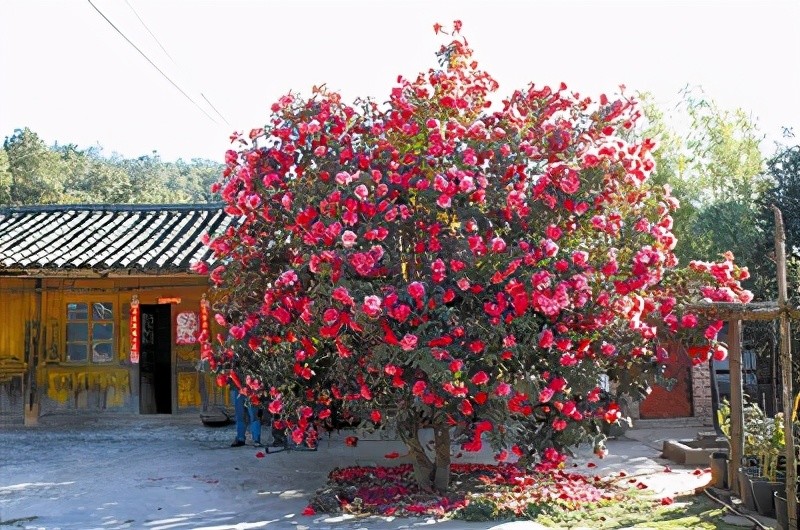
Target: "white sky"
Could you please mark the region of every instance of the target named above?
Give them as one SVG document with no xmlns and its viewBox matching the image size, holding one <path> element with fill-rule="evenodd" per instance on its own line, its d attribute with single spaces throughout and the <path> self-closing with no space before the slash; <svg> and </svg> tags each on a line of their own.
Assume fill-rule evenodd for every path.
<svg viewBox="0 0 800 530">
<path fill-rule="evenodd" d="M 770 141 L 781 138 L 781 126 L 790 126 L 800 135 L 800 33 L 800 1 L 746 1 L 607 1 L 507 1 L 384 1 L 380 0 L 262 1 L 93 0 L 94 4 L 220 124 L 215 124 L 175 89 L 84 0 L 3 0 L 0 4 L 0 139 L 27 125 L 48 141 L 93 146 L 133 158 L 156 150 L 166 159 L 202 157 L 222 161 L 230 132 L 264 125 L 270 104 L 289 89 L 308 95 L 313 84 L 324 84 L 343 93 L 346 100 L 368 95 L 384 102 L 399 73 L 410 78 L 436 64 L 434 53 L 444 41 L 433 34 L 432 23 L 459 20 L 480 64 L 499 81 L 502 95 L 533 81 L 538 85 L 566 82 L 571 89 L 593 97 L 625 84 L 629 90 L 649 90 L 665 105 L 674 104 L 683 85 L 699 85 L 724 108 L 741 107 L 753 115 Z M 127 4 L 134 8 L 176 62 L 165 55 Z M 224 124 L 201 98 L 202 92 L 231 123 Z"/>
</svg>

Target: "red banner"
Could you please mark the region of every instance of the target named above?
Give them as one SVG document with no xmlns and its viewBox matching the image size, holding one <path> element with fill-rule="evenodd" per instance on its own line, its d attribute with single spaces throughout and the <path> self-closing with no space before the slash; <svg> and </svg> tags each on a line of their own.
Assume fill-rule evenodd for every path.
<svg viewBox="0 0 800 530">
<path fill-rule="evenodd" d="M 140 346 L 141 342 L 140 331 L 140 311 L 138 298 L 135 294 L 132 298 L 129 316 L 130 357 L 131 363 L 138 364 L 140 359 Z"/>
</svg>

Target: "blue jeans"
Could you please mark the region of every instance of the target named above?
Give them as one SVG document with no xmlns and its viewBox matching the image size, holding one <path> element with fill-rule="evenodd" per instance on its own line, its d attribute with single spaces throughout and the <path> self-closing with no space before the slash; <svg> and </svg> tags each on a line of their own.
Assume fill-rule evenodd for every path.
<svg viewBox="0 0 800 530">
<path fill-rule="evenodd" d="M 250 429 L 253 443 L 260 443 L 261 435 L 261 422 L 258 416 L 258 408 L 251 405 L 247 400 L 245 396 L 240 393 L 238 389 L 234 388 L 231 391 L 231 400 L 234 404 L 236 427 L 236 440 L 244 442 L 246 437 L 245 409 L 247 409 L 249 416 Z"/>
</svg>

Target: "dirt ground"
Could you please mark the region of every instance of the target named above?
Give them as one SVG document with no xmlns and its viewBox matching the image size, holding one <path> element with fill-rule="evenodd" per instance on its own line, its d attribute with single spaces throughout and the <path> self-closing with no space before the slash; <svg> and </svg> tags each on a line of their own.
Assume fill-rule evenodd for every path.
<svg viewBox="0 0 800 530">
<path fill-rule="evenodd" d="M 259 450 L 249 445 L 238 448 L 228 447 L 234 436 L 234 426 L 212 428 L 204 426 L 197 416 L 121 416 L 101 415 L 91 418 L 71 416 L 43 417 L 38 427 L 0 427 L 0 526 L 34 529 L 193 529 L 212 530 L 235 529 L 398 529 L 432 525 L 444 529 L 466 528 L 483 529 L 535 528 L 534 523 L 511 523 L 501 524 L 385 518 L 358 519 L 301 514 L 313 492 L 324 484 L 330 469 L 351 465 L 391 465 L 399 462 L 382 457 L 394 451 L 405 453 L 401 442 L 361 440 L 357 448 L 345 446 L 344 439 L 351 431 L 322 436 L 318 451 L 284 451 L 257 458 Z M 591 471 L 609 473 L 622 470 L 643 475 L 659 494 L 669 495 L 690 489 L 709 479 L 691 474 L 692 469 L 673 465 L 673 473 L 662 473 L 666 462 L 659 460 L 653 446 L 660 431 L 639 434 L 648 442 L 626 438 L 609 443 L 610 455 Z M 491 455 L 472 454 L 460 461 L 491 461 Z M 588 451 L 574 460 L 580 465 L 593 457 Z"/>
</svg>

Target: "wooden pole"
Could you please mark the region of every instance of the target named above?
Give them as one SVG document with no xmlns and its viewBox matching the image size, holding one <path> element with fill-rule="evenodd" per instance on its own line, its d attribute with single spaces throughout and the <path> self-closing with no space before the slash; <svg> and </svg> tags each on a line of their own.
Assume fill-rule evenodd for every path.
<svg viewBox="0 0 800 530">
<path fill-rule="evenodd" d="M 794 442 L 794 437 L 792 411 L 793 405 L 791 347 L 791 329 L 788 312 L 788 295 L 785 248 L 785 234 L 782 215 L 779 209 L 773 205 L 775 220 L 775 242 L 778 289 L 778 304 L 781 310 L 780 321 L 780 361 L 782 381 L 782 399 L 784 419 L 786 467 L 786 492 L 788 511 L 788 522 L 790 530 L 798 530 L 797 511 L 797 487 L 796 483 L 797 475 Z"/>
<path fill-rule="evenodd" d="M 743 385 L 741 364 L 742 359 L 741 352 L 741 320 L 730 320 L 728 324 L 728 330 L 727 339 L 729 350 L 730 396 L 731 400 L 730 407 L 730 450 L 729 479 L 733 493 L 741 497 L 743 493 L 739 490 L 738 469 L 742 464 L 742 460 L 744 449 Z"/>
</svg>

